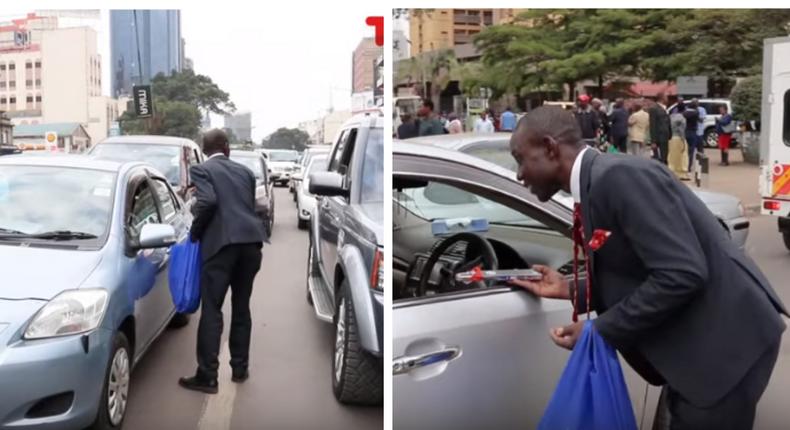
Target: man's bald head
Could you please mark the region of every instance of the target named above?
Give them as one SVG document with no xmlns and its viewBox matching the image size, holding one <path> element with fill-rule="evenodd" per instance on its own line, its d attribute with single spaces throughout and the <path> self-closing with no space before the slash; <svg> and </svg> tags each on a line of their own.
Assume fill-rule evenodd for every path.
<svg viewBox="0 0 790 430">
<path fill-rule="evenodd" d="M 544 106 L 531 111 L 522 118 L 518 123 L 511 142 L 511 149 L 516 145 L 520 145 L 528 142 L 537 143 L 543 142 L 545 137 L 549 136 L 559 143 L 577 145 L 581 142 L 582 138 L 581 131 L 575 118 L 572 113 L 557 106 Z"/>
<path fill-rule="evenodd" d="M 209 156 L 218 153 L 223 153 L 228 156 L 229 152 L 229 147 L 227 134 L 222 129 L 212 129 L 204 134 L 202 140 L 203 145 L 202 146 L 204 153 Z"/>
</svg>

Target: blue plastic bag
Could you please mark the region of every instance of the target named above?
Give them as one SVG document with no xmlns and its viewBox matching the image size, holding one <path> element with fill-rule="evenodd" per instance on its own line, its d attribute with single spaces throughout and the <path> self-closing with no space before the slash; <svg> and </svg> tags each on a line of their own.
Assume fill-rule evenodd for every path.
<svg viewBox="0 0 790 430">
<path fill-rule="evenodd" d="M 200 282 L 201 262 L 200 243 L 193 243 L 190 236 L 185 242 L 176 244 L 171 247 L 171 257 L 169 271 L 169 285 L 172 298 L 177 312 L 182 313 L 193 313 L 197 310 L 200 303 Z"/>
<path fill-rule="evenodd" d="M 616 352 L 595 330 L 591 321 L 586 321 L 581 335 L 577 342 L 538 428 L 540 430 L 637 430 L 637 425 L 620 364 Z"/>
</svg>

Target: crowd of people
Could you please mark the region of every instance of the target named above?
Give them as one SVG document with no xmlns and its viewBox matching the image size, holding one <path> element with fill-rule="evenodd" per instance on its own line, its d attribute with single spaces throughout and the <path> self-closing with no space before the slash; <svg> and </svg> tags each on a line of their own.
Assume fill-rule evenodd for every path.
<svg viewBox="0 0 790 430">
<path fill-rule="evenodd" d="M 424 100 L 420 109 L 416 112 L 416 116 L 409 113 L 401 115 L 401 122 L 396 131 L 396 138 L 401 139 L 407 139 L 422 136 L 445 134 L 457 134 L 465 132 L 466 128 L 460 117 L 453 112 L 439 114 L 435 112 L 435 104 L 430 100 Z M 500 115 L 492 109 L 481 111 L 475 119 L 470 131 L 477 133 L 511 132 L 516 128 L 517 116 L 508 106 Z"/>
</svg>

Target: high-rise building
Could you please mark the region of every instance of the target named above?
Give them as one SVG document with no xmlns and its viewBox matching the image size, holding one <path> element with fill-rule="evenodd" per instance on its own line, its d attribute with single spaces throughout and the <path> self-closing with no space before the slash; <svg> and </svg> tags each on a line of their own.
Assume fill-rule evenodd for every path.
<svg viewBox="0 0 790 430">
<path fill-rule="evenodd" d="M 393 61 L 395 62 L 403 60 L 409 58 L 409 42 L 405 33 L 403 30 L 394 30 L 393 33 Z"/>
<path fill-rule="evenodd" d="M 110 14 L 111 56 L 111 94 L 115 97 L 125 94 L 131 94 L 133 85 L 146 84 L 159 73 L 169 74 L 175 71 L 181 71 L 183 67 L 183 41 L 181 35 L 180 10 L 113 10 Z"/>
<path fill-rule="evenodd" d="M 356 93 L 373 90 L 375 86 L 374 77 L 374 64 L 376 60 L 382 53 L 382 48 L 376 45 L 374 38 L 363 38 L 353 53 L 352 58 L 352 92 Z"/>
<path fill-rule="evenodd" d="M 110 98 L 101 96 L 101 59 L 98 53 L 96 31 L 89 27 L 59 28 L 58 17 L 42 17 L 32 13 L 25 17 L 0 24 L 0 111 L 7 111 L 7 116 L 17 125 L 28 125 L 71 122 L 81 124 L 89 134 L 93 143 L 107 136 L 110 123 L 117 118 L 117 108 Z"/>
<path fill-rule="evenodd" d="M 444 49 L 452 49 L 457 46 L 472 43 L 474 35 L 480 32 L 487 26 L 510 22 L 525 9 L 411 9 L 409 15 L 409 21 L 411 45 L 410 53 L 412 57 L 427 52 Z"/>
<path fill-rule="evenodd" d="M 224 115 L 224 128 L 232 131 L 239 141 L 247 141 L 251 140 L 251 132 L 252 128 L 251 121 L 251 112 L 244 112 L 231 115 Z"/>
</svg>

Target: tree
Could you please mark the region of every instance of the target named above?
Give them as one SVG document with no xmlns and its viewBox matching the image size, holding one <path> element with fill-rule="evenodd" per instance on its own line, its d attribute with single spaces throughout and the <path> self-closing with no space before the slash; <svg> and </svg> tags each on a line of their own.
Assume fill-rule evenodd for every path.
<svg viewBox="0 0 790 430">
<path fill-rule="evenodd" d="M 271 149 L 284 149 L 302 151 L 307 148 L 309 141 L 309 136 L 304 130 L 299 129 L 280 128 L 263 140 L 262 145 L 264 148 Z"/>
<path fill-rule="evenodd" d="M 730 96 L 733 109 L 733 116 L 736 120 L 743 121 L 751 121 L 760 119 L 762 98 L 762 76 L 756 75 L 741 80 L 734 88 Z"/>
<path fill-rule="evenodd" d="M 235 110 L 235 106 L 230 100 L 229 94 L 221 89 L 207 76 L 197 75 L 190 68 L 180 72 L 175 72 L 168 76 L 160 73 L 151 80 L 154 112 L 153 117 L 149 119 L 138 119 L 134 111 L 127 111 L 120 118 L 123 134 L 147 134 L 176 136 L 194 139 L 198 137 L 203 112 L 212 112 L 218 114 L 230 113 Z"/>
</svg>

